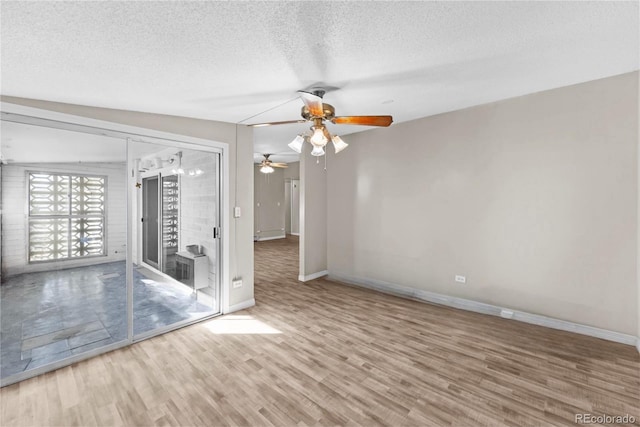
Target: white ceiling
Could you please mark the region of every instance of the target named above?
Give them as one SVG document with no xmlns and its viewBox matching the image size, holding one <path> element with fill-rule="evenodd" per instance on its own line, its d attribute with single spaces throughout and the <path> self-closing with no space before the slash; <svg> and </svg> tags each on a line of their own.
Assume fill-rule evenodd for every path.
<svg viewBox="0 0 640 427">
<path fill-rule="evenodd" d="M 339 115 L 393 114 L 396 123 L 511 97 L 632 71 L 638 69 L 638 2 L 181 2 L 1 2 L 2 94 L 55 101 L 237 122 L 255 116 L 243 123 L 298 119 L 301 102 L 295 99 L 297 90 L 319 85 L 336 89 L 326 94 L 325 101 L 334 105 Z M 255 129 L 255 152 L 288 152 L 286 145 L 305 124 Z M 331 126 L 334 133 L 345 134 L 367 127 Z"/>
</svg>

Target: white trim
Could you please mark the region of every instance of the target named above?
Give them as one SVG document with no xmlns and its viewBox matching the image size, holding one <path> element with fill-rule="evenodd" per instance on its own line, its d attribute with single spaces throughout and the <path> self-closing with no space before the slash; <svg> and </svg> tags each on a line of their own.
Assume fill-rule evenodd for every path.
<svg viewBox="0 0 640 427">
<path fill-rule="evenodd" d="M 299 236 L 301 234 L 299 233 L 288 233 L 295 236 Z"/>
<path fill-rule="evenodd" d="M 635 336 L 545 316 L 516 310 L 485 303 L 407 287 L 379 280 L 354 277 L 337 273 L 329 273 L 329 279 L 398 296 L 442 305 L 459 309 L 491 315 L 500 316 L 502 309 L 513 313 L 511 319 L 523 322 L 560 330 L 581 334 L 629 345 L 635 345 L 640 352 L 640 342 Z"/>
<path fill-rule="evenodd" d="M 258 241 L 266 241 L 271 240 L 282 239 L 286 238 L 286 235 L 282 234 L 284 235 L 275 236 L 271 237 L 267 237 L 261 238 L 263 237 L 258 237 Z"/>
<path fill-rule="evenodd" d="M 238 311 L 252 307 L 255 305 L 255 300 L 256 299 L 253 298 L 246 300 L 236 304 L 229 306 L 229 309 L 225 314 L 231 313 L 237 311 Z"/>
<path fill-rule="evenodd" d="M 637 350 L 640 354 L 640 337 L 637 338 L 636 347 Z"/>
<path fill-rule="evenodd" d="M 313 273 L 309 275 L 299 275 L 298 280 L 302 282 L 306 282 L 309 281 L 325 276 L 329 274 L 329 270 L 324 270 L 319 272 Z"/>
</svg>

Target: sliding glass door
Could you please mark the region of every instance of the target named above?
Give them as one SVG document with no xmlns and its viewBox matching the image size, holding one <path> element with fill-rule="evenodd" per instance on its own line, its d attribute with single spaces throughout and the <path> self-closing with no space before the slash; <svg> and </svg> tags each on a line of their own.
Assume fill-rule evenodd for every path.
<svg viewBox="0 0 640 427">
<path fill-rule="evenodd" d="M 141 251 L 134 250 L 132 267 L 133 289 L 133 334 L 142 337 L 172 328 L 220 312 L 220 250 L 219 227 L 220 222 L 219 153 L 178 146 L 131 141 L 130 145 L 131 161 L 135 192 L 132 216 L 133 234 L 138 241 Z"/>
<path fill-rule="evenodd" d="M 0 172 L 0 333 L 0 384 L 6 385 L 139 340 L 218 314 L 221 306 L 220 224 L 221 206 L 220 150 L 194 144 L 141 137 L 115 131 L 12 114 L 3 112 Z"/>
<path fill-rule="evenodd" d="M 0 122 L 3 137 L 0 148 L 4 161 L 0 170 L 2 215 L 0 306 L 0 378 L 25 377 L 74 358 L 127 342 L 127 287 L 125 263 L 126 255 L 127 158 L 126 139 L 4 120 Z"/>
</svg>

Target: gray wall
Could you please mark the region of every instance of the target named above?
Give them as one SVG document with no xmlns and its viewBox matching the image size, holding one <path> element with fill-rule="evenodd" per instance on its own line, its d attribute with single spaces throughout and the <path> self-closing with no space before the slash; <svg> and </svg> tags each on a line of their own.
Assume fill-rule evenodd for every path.
<svg viewBox="0 0 640 427">
<path fill-rule="evenodd" d="M 300 177 L 300 163 L 299 161 L 297 162 L 292 162 L 287 164 L 288 168 L 284 169 L 284 178 L 285 180 L 289 179 L 299 179 Z"/>
<path fill-rule="evenodd" d="M 330 273 L 361 280 L 371 279 L 493 304 L 638 336 L 637 226 L 638 178 L 638 73 L 636 72 L 408 122 L 344 137 L 351 146 L 340 154 L 330 156 L 328 176 L 328 266 Z M 454 275 L 466 275 L 466 284 L 454 282 Z"/>
<path fill-rule="evenodd" d="M 242 303 L 253 298 L 253 273 L 254 269 L 253 240 L 253 128 L 228 123 L 173 116 L 59 103 L 3 96 L 1 100 L 6 102 L 118 123 L 199 138 L 222 142 L 229 144 L 229 175 L 230 203 L 228 214 L 230 218 L 230 277 L 243 277 L 243 286 L 235 289 L 231 288 L 229 300 L 230 305 Z M 239 206 L 242 210 L 242 218 L 233 219 L 233 206 Z"/>
<path fill-rule="evenodd" d="M 274 172 L 269 174 L 264 174 L 259 171 L 259 166 L 254 166 L 254 210 L 255 214 L 254 223 L 254 234 L 259 240 L 285 237 L 285 207 L 284 170 L 280 168 L 275 168 Z"/>
<path fill-rule="evenodd" d="M 316 157 L 311 156 L 311 144 L 304 144 L 300 164 L 300 237 L 299 244 L 300 256 L 299 275 L 303 278 L 327 271 L 327 174 L 324 168 L 324 162 L 316 163 Z"/>
</svg>

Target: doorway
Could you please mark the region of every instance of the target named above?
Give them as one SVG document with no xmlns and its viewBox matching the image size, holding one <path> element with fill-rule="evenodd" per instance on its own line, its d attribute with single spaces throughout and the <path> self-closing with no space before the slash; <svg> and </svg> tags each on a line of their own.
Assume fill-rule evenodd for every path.
<svg viewBox="0 0 640 427">
<path fill-rule="evenodd" d="M 142 186 L 143 192 L 143 214 L 141 220 L 143 227 L 143 258 L 144 262 L 160 270 L 159 259 L 159 241 L 160 237 L 159 228 L 159 192 L 158 190 L 159 176 L 153 176 L 151 177 L 143 178 L 143 182 Z"/>
<path fill-rule="evenodd" d="M 290 234 L 297 236 L 299 236 L 300 232 L 300 183 L 299 179 L 292 179 L 290 185 L 290 192 L 291 196 L 290 207 Z"/>
<path fill-rule="evenodd" d="M 285 179 L 285 231 L 287 235 L 299 236 L 299 226 L 300 222 L 299 218 L 300 192 L 300 184 L 299 179 Z"/>
</svg>

